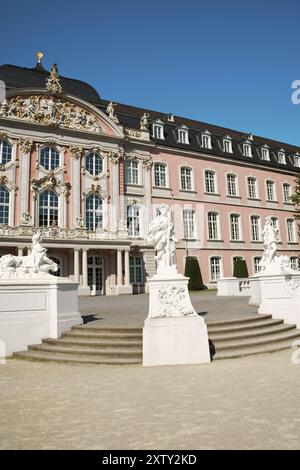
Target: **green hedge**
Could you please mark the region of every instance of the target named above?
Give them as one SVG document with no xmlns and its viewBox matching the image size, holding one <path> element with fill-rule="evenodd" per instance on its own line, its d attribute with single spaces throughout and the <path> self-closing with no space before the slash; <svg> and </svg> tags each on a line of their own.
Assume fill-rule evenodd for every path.
<svg viewBox="0 0 300 470">
<path fill-rule="evenodd" d="M 247 265 L 246 261 L 242 259 L 239 259 L 234 262 L 233 275 L 233 277 L 240 278 L 248 278 L 249 276 L 248 272 Z"/>
<path fill-rule="evenodd" d="M 206 287 L 203 283 L 202 277 L 198 260 L 197 258 L 191 256 L 187 256 L 189 257 L 186 257 L 185 266 L 185 276 L 189 278 L 188 289 L 192 291 L 197 290 L 201 290 L 206 289 Z"/>
</svg>

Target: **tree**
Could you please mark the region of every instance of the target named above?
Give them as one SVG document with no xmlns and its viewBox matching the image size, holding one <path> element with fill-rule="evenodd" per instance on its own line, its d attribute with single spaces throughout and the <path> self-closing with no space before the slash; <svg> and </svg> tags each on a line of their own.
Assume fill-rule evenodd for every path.
<svg viewBox="0 0 300 470">
<path fill-rule="evenodd" d="M 291 197 L 291 201 L 295 206 L 296 211 L 295 216 L 296 219 L 300 219 L 300 175 L 298 175 L 295 182 L 296 184 L 294 192 Z"/>
<path fill-rule="evenodd" d="M 238 259 L 234 261 L 233 277 L 240 278 L 248 278 L 249 276 L 246 261 L 242 259 Z"/>
<path fill-rule="evenodd" d="M 187 258 L 186 256 L 185 269 L 185 276 L 189 278 L 188 289 L 192 291 L 197 290 L 202 290 L 206 289 L 206 287 L 203 283 L 201 272 L 198 260 L 196 257 L 188 256 Z"/>
</svg>

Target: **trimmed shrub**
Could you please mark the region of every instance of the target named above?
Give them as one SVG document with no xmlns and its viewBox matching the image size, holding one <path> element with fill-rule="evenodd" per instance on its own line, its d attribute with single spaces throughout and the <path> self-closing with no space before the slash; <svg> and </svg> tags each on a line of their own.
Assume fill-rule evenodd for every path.
<svg viewBox="0 0 300 470">
<path fill-rule="evenodd" d="M 202 277 L 198 260 L 197 258 L 191 256 L 187 256 L 189 257 L 186 257 L 185 266 L 185 271 L 184 275 L 189 278 L 188 289 L 192 291 L 197 290 L 201 290 L 206 289 L 206 287 L 203 283 Z"/>
<path fill-rule="evenodd" d="M 240 278 L 248 278 L 249 276 L 248 272 L 247 265 L 246 261 L 242 259 L 239 259 L 234 262 L 233 277 Z"/>
</svg>

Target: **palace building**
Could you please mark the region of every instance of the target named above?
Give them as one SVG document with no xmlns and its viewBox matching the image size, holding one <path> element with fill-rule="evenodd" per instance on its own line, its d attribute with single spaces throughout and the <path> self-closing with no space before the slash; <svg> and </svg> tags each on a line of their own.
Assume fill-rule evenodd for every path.
<svg viewBox="0 0 300 470">
<path fill-rule="evenodd" d="M 266 216 L 271 215 L 280 232 L 279 254 L 289 255 L 293 267 L 299 269 L 299 234 L 290 197 L 293 191 L 296 175 L 300 170 L 300 149 L 280 142 L 172 115 L 139 108 L 103 99 L 94 88 L 85 82 L 60 76 L 56 64 L 47 72 L 42 63 L 42 53 L 38 53 L 38 60 L 34 69 L 10 65 L 0 66 L 0 78 L 6 87 L 6 97 L 0 105 L 0 253 L 26 254 L 32 235 L 38 227 L 43 233 L 43 244 L 48 250 L 48 255 L 59 264 L 58 275 L 69 277 L 79 283 L 79 295 L 111 295 L 145 292 L 148 276 L 155 272 L 154 250 L 147 238 L 149 225 L 162 202 L 173 207 L 177 246 L 177 260 L 179 271 L 184 272 L 185 258 L 190 255 L 198 258 L 204 283 L 212 287 L 220 276 L 232 276 L 234 259 L 239 256 L 246 260 L 250 275 L 257 272 L 263 249 L 262 230 Z"/>
</svg>

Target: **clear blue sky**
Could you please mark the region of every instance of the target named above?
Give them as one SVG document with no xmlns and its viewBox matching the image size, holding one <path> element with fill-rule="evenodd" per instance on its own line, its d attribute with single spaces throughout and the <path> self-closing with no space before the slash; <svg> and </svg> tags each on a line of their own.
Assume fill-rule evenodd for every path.
<svg viewBox="0 0 300 470">
<path fill-rule="evenodd" d="M 300 107 L 291 103 L 291 83 L 300 78 L 300 0 L 206 0 L 149 0 L 86 0 L 79 2 L 67 0 L 27 0 L 1 3 L 0 54 L 0 63 L 9 63 L 29 67 L 35 66 L 35 52 L 40 49 L 44 52 L 44 64 L 48 69 L 53 62 L 58 64 L 60 74 L 86 81 L 94 86 L 103 98 L 174 114 L 272 138 L 300 146 Z"/>
</svg>

